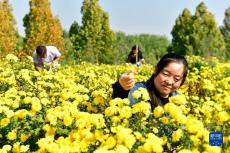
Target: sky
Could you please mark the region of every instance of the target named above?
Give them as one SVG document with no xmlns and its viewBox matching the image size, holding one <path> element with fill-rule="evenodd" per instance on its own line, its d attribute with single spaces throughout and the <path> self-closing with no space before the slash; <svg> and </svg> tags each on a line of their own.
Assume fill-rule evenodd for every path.
<svg viewBox="0 0 230 153">
<path fill-rule="evenodd" d="M 110 25 L 113 31 L 119 31 L 124 32 L 127 34 L 152 34 L 165 36 L 171 40 L 171 31 L 175 23 L 176 19 L 182 12 L 187 7 L 193 15 L 198 4 L 200 4 L 201 0 L 98 0 L 101 6 L 109 15 Z M 82 16 L 81 12 L 80 12 L 83 0 L 50 0 L 52 12 L 54 16 L 58 16 L 61 22 L 63 29 L 68 30 L 73 22 L 76 21 L 81 25 L 81 20 Z M 10 4 L 12 5 L 14 17 L 15 17 L 20 35 L 24 36 L 25 34 L 23 24 L 23 18 L 29 11 L 29 0 L 10 0 Z M 223 24 L 225 10 L 230 7 L 230 0 L 203 0 L 207 7 L 209 11 L 213 14 L 216 21 L 219 26 Z"/>
</svg>

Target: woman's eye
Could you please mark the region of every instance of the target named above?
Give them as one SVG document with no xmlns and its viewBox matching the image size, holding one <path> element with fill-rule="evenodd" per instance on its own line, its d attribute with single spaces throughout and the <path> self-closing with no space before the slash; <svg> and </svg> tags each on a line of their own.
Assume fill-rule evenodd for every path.
<svg viewBox="0 0 230 153">
<path fill-rule="evenodd" d="M 175 81 L 176 82 L 180 81 L 180 78 L 176 78 L 174 79 Z"/>
<path fill-rule="evenodd" d="M 163 72 L 161 73 L 165 76 L 168 76 L 169 74 L 165 72 Z"/>
</svg>

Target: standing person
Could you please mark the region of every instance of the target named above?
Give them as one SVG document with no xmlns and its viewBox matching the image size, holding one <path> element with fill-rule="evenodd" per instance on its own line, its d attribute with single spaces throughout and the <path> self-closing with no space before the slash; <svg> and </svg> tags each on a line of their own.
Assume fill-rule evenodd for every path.
<svg viewBox="0 0 230 153">
<path fill-rule="evenodd" d="M 61 54 L 58 49 L 54 46 L 38 46 L 35 51 L 34 51 L 32 55 L 34 63 L 35 68 L 37 71 L 41 71 L 44 67 L 45 62 L 48 65 L 49 69 L 56 65 L 57 64 L 61 56 Z"/>
<path fill-rule="evenodd" d="M 136 46 L 133 46 L 131 51 L 130 52 L 126 61 L 128 63 L 140 65 L 143 63 L 144 63 L 144 59 L 142 55 L 142 53 L 139 47 L 135 45 Z"/>
<path fill-rule="evenodd" d="M 178 55 L 174 53 L 169 53 L 165 55 L 164 55 L 157 64 L 153 73 L 149 80 L 145 82 L 145 81 L 135 83 L 134 80 L 134 76 L 132 75 L 126 74 L 122 74 L 118 81 L 114 84 L 112 85 L 113 87 L 113 98 L 119 97 L 122 98 L 129 98 L 131 106 L 137 102 L 137 98 L 136 100 L 133 96 L 132 98 L 132 93 L 141 87 L 146 88 L 149 94 L 150 98 L 149 102 L 151 106 L 151 108 L 152 112 L 154 108 L 158 106 L 164 106 L 169 101 L 169 97 L 179 94 L 175 91 L 181 87 L 185 81 L 187 75 L 188 69 L 188 64 L 186 60 L 182 55 Z"/>
</svg>

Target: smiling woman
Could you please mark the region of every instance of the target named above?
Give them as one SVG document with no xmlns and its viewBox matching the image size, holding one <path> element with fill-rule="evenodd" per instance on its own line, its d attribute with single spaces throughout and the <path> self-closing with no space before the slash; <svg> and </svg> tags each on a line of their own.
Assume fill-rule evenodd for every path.
<svg viewBox="0 0 230 153">
<path fill-rule="evenodd" d="M 155 78 L 154 80 L 154 84 L 158 90 L 161 97 L 166 98 L 168 97 L 170 93 L 174 92 L 180 87 L 183 80 L 184 72 L 184 67 L 183 63 L 179 62 L 172 62 L 167 65 L 167 66 L 163 68 Z"/>
<path fill-rule="evenodd" d="M 149 80 L 145 82 L 139 82 L 135 83 L 133 75 L 127 74 L 122 74 L 118 81 L 114 84 L 113 85 L 113 98 L 120 97 L 120 98 L 124 98 L 128 97 L 130 101 L 131 106 L 135 104 L 138 100 L 134 97 L 133 98 L 133 93 L 140 88 L 146 88 L 149 94 L 150 100 L 148 101 L 151 106 L 152 111 L 155 107 L 160 106 L 164 106 L 169 101 L 169 97 L 173 96 L 178 94 L 177 89 L 182 86 L 186 78 L 188 69 L 188 64 L 185 58 L 181 55 L 180 55 L 173 53 L 169 53 L 165 55 L 164 55 L 158 63 L 156 67 L 154 72 Z"/>
</svg>

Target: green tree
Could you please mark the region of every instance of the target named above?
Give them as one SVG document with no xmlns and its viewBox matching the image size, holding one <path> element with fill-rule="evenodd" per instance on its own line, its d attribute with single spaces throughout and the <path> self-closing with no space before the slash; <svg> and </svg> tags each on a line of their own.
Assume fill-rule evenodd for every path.
<svg viewBox="0 0 230 153">
<path fill-rule="evenodd" d="M 221 33 L 213 16 L 208 10 L 203 1 L 196 8 L 195 15 L 192 16 L 192 20 L 188 19 L 190 18 L 185 18 L 185 14 L 190 15 L 184 11 L 183 20 L 179 21 L 184 22 L 181 27 L 177 24 L 175 25 L 179 27 L 174 27 L 172 32 L 173 34 L 173 41 L 172 45 L 169 50 L 176 49 L 177 49 L 182 53 L 198 55 L 205 57 L 209 57 L 213 56 L 221 58 L 224 58 L 226 54 L 225 42 Z M 177 47 L 179 46 L 183 46 L 181 48 Z M 182 17 L 179 17 L 179 19 L 182 19 Z M 184 49 L 185 51 L 182 50 Z"/>
<path fill-rule="evenodd" d="M 191 49 L 192 47 L 190 43 L 190 37 L 189 37 L 192 33 L 193 28 L 192 23 L 192 16 L 189 10 L 187 8 L 183 10 L 182 15 L 179 16 L 176 20 L 176 22 L 171 32 L 172 36 L 172 43 L 169 50 L 170 52 L 174 51 L 172 52 L 178 53 L 184 55 L 192 54 L 192 50 Z"/>
<path fill-rule="evenodd" d="M 80 25 L 76 22 L 78 21 L 74 21 L 71 25 L 69 31 L 69 37 L 71 37 L 77 34 L 79 34 L 80 30 Z"/>
<path fill-rule="evenodd" d="M 101 7 L 98 0 L 84 0 L 83 3 L 81 10 L 82 15 L 82 25 L 80 28 L 79 34 L 75 34 L 77 35 L 71 37 L 71 39 L 76 50 L 77 58 L 82 58 L 82 59 L 92 63 L 107 62 L 106 55 L 109 50 L 107 49 L 111 48 L 113 37 L 113 33 L 110 29 L 109 24 L 109 18 L 107 14 Z"/>
<path fill-rule="evenodd" d="M 39 45 L 52 45 L 56 46 L 59 50 L 63 51 L 64 49 L 64 41 L 62 28 L 59 20 L 58 17 L 54 17 L 52 14 L 50 6 L 50 1 L 48 0 L 31 0 L 29 1 L 30 9 L 29 14 L 26 15 L 23 20 L 24 22 L 25 31 L 26 35 L 25 40 L 25 53 L 31 55 L 32 51 Z"/>
<path fill-rule="evenodd" d="M 200 55 L 205 57 L 214 56 L 221 58 L 225 57 L 226 50 L 225 45 L 225 43 L 222 35 L 213 16 L 208 10 L 204 3 L 202 2 L 197 6 L 195 14 L 193 18 L 193 22 L 194 30 L 192 36 L 191 36 L 193 48 L 193 53 L 196 55 Z"/>
<path fill-rule="evenodd" d="M 222 33 L 223 34 L 226 46 L 227 54 L 226 52 L 227 59 L 230 59 L 230 6 L 227 10 L 226 8 L 224 22 L 224 26 L 223 26 L 220 28 Z"/>
<path fill-rule="evenodd" d="M 101 24 L 102 22 L 101 33 L 101 40 L 99 56 L 99 61 L 103 63 L 110 63 L 111 65 L 112 61 L 112 57 L 114 56 L 112 53 L 112 47 L 115 40 L 115 34 L 110 28 L 109 21 L 109 17 L 108 13 L 104 12 L 101 13 L 103 13 L 102 15 L 102 19 Z"/>
<path fill-rule="evenodd" d="M 16 22 L 12 13 L 12 8 L 8 0 L 1 0 L 0 3 L 0 57 L 2 57 L 9 53 L 16 53 L 16 48 L 18 41 L 19 36 L 18 33 L 16 26 Z"/>
<path fill-rule="evenodd" d="M 79 32 L 80 34 L 80 30 L 81 26 L 76 22 L 78 21 L 74 21 L 71 25 L 69 30 L 68 33 L 68 37 L 73 50 L 71 51 L 68 50 L 68 54 L 69 58 L 70 58 L 74 61 L 78 61 L 80 58 L 80 48 L 81 50 L 80 46 L 81 46 L 80 42 L 81 42 L 80 36 Z"/>
</svg>

